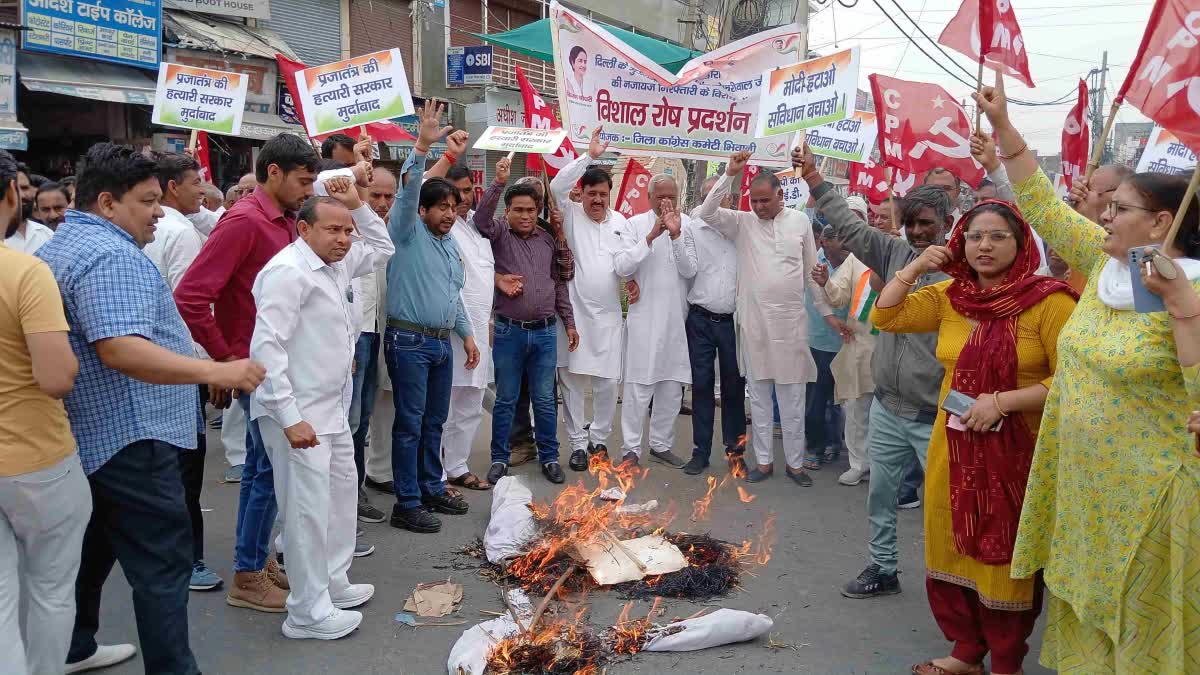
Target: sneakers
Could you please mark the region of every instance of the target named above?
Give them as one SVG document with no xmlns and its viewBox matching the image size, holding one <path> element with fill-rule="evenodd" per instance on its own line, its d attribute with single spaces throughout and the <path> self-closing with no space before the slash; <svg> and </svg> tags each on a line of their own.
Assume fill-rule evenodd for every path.
<svg viewBox="0 0 1200 675">
<path fill-rule="evenodd" d="M 450 515 L 462 515 L 467 513 L 469 509 L 469 504 L 461 497 L 453 496 L 447 493 L 434 496 L 422 497 L 422 504 L 428 511 Z"/>
<path fill-rule="evenodd" d="M 331 600 L 335 607 L 339 609 L 350 609 L 364 604 L 373 597 L 375 590 L 374 584 L 352 584 L 345 590 L 336 594 L 331 593 Z"/>
<path fill-rule="evenodd" d="M 268 557 L 267 564 L 265 568 L 267 578 L 278 587 L 285 590 L 290 590 L 290 586 L 283 567 L 283 553 L 277 554 L 277 560 L 273 560 Z"/>
<path fill-rule="evenodd" d="M 240 483 L 243 474 L 244 464 L 237 464 L 226 469 L 222 477 L 222 482 L 227 483 Z"/>
<path fill-rule="evenodd" d="M 236 607 L 240 607 L 268 613 L 286 613 L 286 601 L 289 593 L 276 585 L 267 575 L 265 570 L 245 571 L 235 573 L 232 587 L 227 596 L 227 604 Z"/>
<path fill-rule="evenodd" d="M 550 462 L 542 465 L 542 473 L 551 483 L 560 484 L 565 481 L 565 477 L 559 462 Z"/>
<path fill-rule="evenodd" d="M 375 545 L 361 541 L 361 538 L 365 536 L 365 532 L 360 527 L 356 531 L 356 539 L 355 548 L 352 555 L 356 558 L 369 556 L 375 552 Z"/>
<path fill-rule="evenodd" d="M 902 494 L 898 499 L 897 508 L 909 510 L 919 508 L 921 505 L 921 500 L 918 493 L 915 491 L 909 494 Z"/>
<path fill-rule="evenodd" d="M 98 645 L 96 652 L 86 659 L 73 663 L 67 663 L 65 667 L 65 673 L 69 674 L 105 668 L 121 663 L 134 657 L 137 651 L 133 644 L 118 644 L 116 645 Z"/>
<path fill-rule="evenodd" d="M 368 476 L 364 481 L 365 486 L 386 494 L 394 494 L 394 482 L 390 480 L 384 481 L 376 481 Z"/>
<path fill-rule="evenodd" d="M 848 598 L 863 599 L 886 595 L 900 594 L 901 590 L 897 573 L 884 574 L 878 564 L 872 563 L 866 567 L 855 580 L 848 583 L 841 591 L 842 595 Z"/>
<path fill-rule="evenodd" d="M 201 591 L 212 590 L 222 585 L 223 581 L 220 577 L 207 567 L 203 561 L 198 561 L 194 563 L 189 585 L 190 590 L 197 591 Z"/>
<path fill-rule="evenodd" d="M 362 620 L 362 613 L 351 610 L 343 610 L 335 608 L 330 615 L 320 622 L 306 626 L 297 626 L 293 624 L 290 617 L 285 621 L 282 627 L 282 632 L 285 637 L 296 639 L 309 639 L 332 640 L 341 638 L 354 631 L 360 624 Z"/>
<path fill-rule="evenodd" d="M 386 514 L 381 510 L 371 504 L 365 491 L 360 487 L 357 511 L 357 516 L 359 521 L 363 522 L 376 523 L 383 522 L 386 518 Z"/>
<path fill-rule="evenodd" d="M 397 505 L 393 509 L 389 523 L 393 527 L 419 533 L 435 533 L 441 530 L 441 520 L 422 507 L 402 509 Z"/>
<path fill-rule="evenodd" d="M 838 481 L 841 485 L 850 486 L 854 486 L 860 484 L 867 473 L 865 470 L 850 468 L 839 476 Z"/>
<path fill-rule="evenodd" d="M 589 457 L 587 451 L 579 449 L 572 452 L 569 461 L 570 468 L 575 471 L 584 471 L 588 469 L 589 465 Z"/>
<path fill-rule="evenodd" d="M 698 475 L 704 471 L 709 465 L 708 461 L 702 458 L 694 456 L 683 466 L 683 472 L 688 475 Z"/>
<path fill-rule="evenodd" d="M 657 450 L 651 449 L 649 453 L 652 459 L 659 461 L 675 468 L 682 468 L 687 462 L 669 449 Z"/>
</svg>

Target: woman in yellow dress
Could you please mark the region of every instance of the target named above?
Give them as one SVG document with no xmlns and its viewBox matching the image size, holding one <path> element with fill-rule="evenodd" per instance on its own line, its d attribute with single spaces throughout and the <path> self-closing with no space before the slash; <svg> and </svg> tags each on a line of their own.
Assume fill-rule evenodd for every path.
<svg viewBox="0 0 1200 675">
<path fill-rule="evenodd" d="M 967 396 L 967 406 L 944 403 L 931 435 L 926 468 L 926 588 L 931 610 L 944 635 L 955 644 L 950 655 L 912 667 L 916 675 L 983 673 L 982 659 L 990 652 L 994 674 L 1020 673 L 1029 638 L 1041 608 L 1040 582 L 1010 579 L 1009 566 L 1041 412 L 1055 369 L 1058 334 L 1074 308 L 1076 295 L 1066 283 L 1036 274 L 1041 258 L 1031 230 L 1014 207 L 1004 202 L 984 201 L 962 216 L 947 247 L 931 246 L 890 280 L 879 296 L 870 318 L 881 331 L 921 333 L 938 331 L 936 356 L 946 369 L 939 398 Z M 923 274 L 941 269 L 952 279 L 908 293 Z M 961 418 L 946 411 L 966 409 Z"/>
<path fill-rule="evenodd" d="M 1063 204 L 1009 119 L 1002 79 L 975 97 L 995 130 L 1020 209 L 1063 260 L 1089 278 L 1077 308 L 1061 335 L 1054 385 L 1047 400 L 1013 557 L 1012 576 L 1028 580 L 1041 572 L 1048 592 L 1047 625 L 1040 662 L 1063 673 L 1200 673 L 1200 458 L 1187 428 L 1188 412 L 1200 407 L 1200 248 L 1200 205 L 1191 199 L 1176 238 L 1165 240 L 1188 184 L 1184 177 L 1142 173 L 1121 182 L 1098 225 Z M 1163 300 L 1166 312 L 1135 312 L 1133 275 L 1125 263 L 1131 250 L 1159 245 L 1163 254 L 1135 272 L 1140 283 Z M 987 139 L 975 137 L 972 150 L 980 153 Z"/>
</svg>

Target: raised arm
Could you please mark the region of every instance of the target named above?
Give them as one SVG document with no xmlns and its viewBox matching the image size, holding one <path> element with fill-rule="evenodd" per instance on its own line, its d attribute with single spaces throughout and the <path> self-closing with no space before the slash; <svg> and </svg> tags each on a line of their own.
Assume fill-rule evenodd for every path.
<svg viewBox="0 0 1200 675">
<path fill-rule="evenodd" d="M 418 211 L 420 190 L 425 170 L 427 155 L 430 147 L 439 138 L 451 131 L 452 127 L 439 125 L 444 106 L 428 99 L 419 115 L 418 139 L 415 144 L 413 154 L 413 164 L 409 170 L 407 182 L 401 191 L 397 202 L 390 213 L 389 224 L 389 233 L 396 246 L 406 245 L 412 239 L 418 228 Z"/>
<path fill-rule="evenodd" d="M 495 241 L 500 238 L 507 227 L 507 223 L 502 216 L 497 216 L 497 210 L 509 176 L 510 162 L 507 158 L 502 158 L 496 164 L 496 178 L 488 187 L 479 201 L 476 205 L 473 221 L 480 234 L 491 241 Z"/>
<path fill-rule="evenodd" d="M 952 256 L 948 248 L 930 245 L 921 255 L 895 274 L 882 290 L 870 315 L 870 322 L 882 331 L 894 333 L 927 333 L 937 331 L 942 319 L 942 303 L 949 281 L 925 287 L 914 293 L 910 293 L 921 276 L 927 272 L 939 270 L 951 260 Z"/>
<path fill-rule="evenodd" d="M 581 155 L 562 169 L 558 173 L 550 183 L 550 191 L 554 203 L 565 206 L 569 203 L 568 197 L 571 190 L 584 174 L 590 164 L 599 158 L 607 149 L 609 144 L 601 140 L 602 126 L 598 126 L 592 133 L 587 153 Z"/>
<path fill-rule="evenodd" d="M 396 251 L 384 222 L 369 205 L 361 204 L 356 208 L 351 210 L 352 219 L 361 238 L 353 243 L 346 257 L 347 268 L 352 278 L 362 277 L 377 271 Z"/>
<path fill-rule="evenodd" d="M 456 130 L 446 136 L 447 149 L 435 163 L 433 167 L 427 170 L 424 174 L 425 179 L 437 177 L 444 178 L 457 161 L 466 151 L 470 133 L 464 130 Z"/>
<path fill-rule="evenodd" d="M 727 163 L 726 171 L 716 182 L 701 206 L 698 217 L 722 235 L 732 240 L 736 235 L 738 224 L 738 213 L 730 209 L 721 208 L 720 204 L 724 197 L 730 193 L 733 179 L 744 169 L 750 153 L 740 152 L 732 155 Z"/>
</svg>

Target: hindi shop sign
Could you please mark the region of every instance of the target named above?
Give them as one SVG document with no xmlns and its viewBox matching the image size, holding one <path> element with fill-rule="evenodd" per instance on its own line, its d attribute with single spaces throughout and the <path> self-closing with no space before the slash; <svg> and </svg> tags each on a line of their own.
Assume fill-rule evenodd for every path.
<svg viewBox="0 0 1200 675">
<path fill-rule="evenodd" d="M 194 12 L 227 16 L 244 17 L 259 19 L 270 19 L 270 11 L 269 0 L 172 0 L 170 7 Z"/>
<path fill-rule="evenodd" d="M 793 65 L 769 70 L 763 73 L 762 78 L 767 87 L 765 92 L 760 96 L 755 134 L 762 137 L 794 132 L 798 130 L 824 125 L 847 118 L 853 111 L 856 99 L 859 67 L 859 49 L 855 47 L 848 50 Z"/>
<path fill-rule="evenodd" d="M 92 3 L 81 0 L 22 0 L 22 23 L 28 28 L 23 38 L 23 48 L 27 50 L 69 55 L 157 70 L 160 63 L 162 22 L 161 0 L 96 0 Z"/>
<path fill-rule="evenodd" d="M 249 77 L 243 74 L 167 63 L 160 69 L 152 118 L 153 123 L 168 126 L 199 130 L 228 135 L 238 135 L 241 128 Z"/>
<path fill-rule="evenodd" d="M 1197 154 L 1190 149 L 1171 132 L 1157 124 L 1150 135 L 1137 167 L 1136 171 L 1181 175 L 1191 174 L 1197 165 Z"/>
<path fill-rule="evenodd" d="M 567 129 L 537 129 L 489 126 L 474 144 L 473 149 L 545 154 L 556 152 L 567 135 Z"/>
<path fill-rule="evenodd" d="M 447 47 L 447 86 L 466 86 L 491 84 L 492 80 L 492 58 L 493 54 L 491 46 L 469 46 L 465 47 Z"/>
<path fill-rule="evenodd" d="M 296 72 L 297 88 L 301 106 L 305 112 L 306 129 L 312 137 L 378 121 L 414 114 L 412 99 L 399 48 L 393 48 Z"/>
<path fill-rule="evenodd" d="M 808 145 L 814 155 L 823 156 L 855 162 L 864 162 L 874 149 L 878 130 L 875 114 L 863 111 L 856 111 L 852 117 L 826 125 L 798 132 L 792 147 L 798 146 L 800 134 L 804 134 Z"/>
<path fill-rule="evenodd" d="M 753 123 L 764 70 L 797 62 L 804 29 L 794 25 L 763 31 L 693 59 L 677 74 L 667 71 L 595 23 L 555 2 L 551 4 L 550 17 L 555 69 L 563 124 L 576 148 L 587 146 L 593 128 L 603 126 L 603 139 L 621 154 L 721 161 L 736 151 L 752 151 L 754 163 L 776 167 L 790 166 L 787 137 L 771 139 L 755 137 Z"/>
</svg>

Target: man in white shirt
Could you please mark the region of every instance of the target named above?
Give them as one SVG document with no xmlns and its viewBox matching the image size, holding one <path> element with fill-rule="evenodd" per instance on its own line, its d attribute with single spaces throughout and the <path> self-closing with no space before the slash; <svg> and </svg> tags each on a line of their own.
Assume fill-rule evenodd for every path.
<svg viewBox="0 0 1200 675">
<path fill-rule="evenodd" d="M 347 574 L 355 547 L 355 508 L 357 492 L 353 445 L 347 415 L 351 397 L 354 348 L 361 326 L 351 310 L 352 296 L 351 279 L 374 272 L 378 257 L 389 257 L 395 250 L 382 220 L 363 204 L 350 178 L 335 178 L 324 182 L 331 197 L 311 197 L 300 210 L 296 226 L 300 237 L 270 260 L 255 280 L 253 294 L 258 311 L 250 351 L 267 369 L 267 378 L 252 399 L 251 417 L 257 421 L 274 467 L 276 496 L 283 516 L 290 587 L 282 633 L 289 638 L 337 639 L 351 633 L 363 619 L 361 613 L 347 610 L 367 602 L 375 591 L 371 584 L 350 584 Z"/>
<path fill-rule="evenodd" d="M 18 163 L 17 181 L 22 204 L 22 219 L 16 230 L 4 240 L 5 245 L 12 249 L 32 255 L 53 236 L 53 230 L 32 219 L 36 201 L 36 189 L 29 180 L 29 171 L 25 164 Z"/>
<path fill-rule="evenodd" d="M 836 326 L 821 289 L 810 276 L 817 259 L 811 222 L 804 213 L 784 207 L 782 186 L 772 172 L 761 172 L 750 184 L 751 213 L 726 210 L 718 206 L 751 155 L 740 151 L 731 156 L 724 175 L 719 179 L 701 207 L 700 218 L 735 243 L 738 257 L 737 291 L 739 359 L 748 382 L 754 431 L 752 440 L 758 465 L 746 479 L 756 483 L 773 475 L 773 413 L 772 388 L 778 399 L 788 477 L 804 488 L 813 483 L 802 467 L 805 438 L 805 385 L 816 380 L 817 369 L 808 344 L 808 323 L 805 298 L 806 288 L 813 293 L 813 303 L 818 312 Z"/>
<path fill-rule="evenodd" d="M 620 280 L 614 268 L 614 254 L 623 248 L 620 235 L 625 226 L 625 217 L 609 208 L 609 196 L 612 186 L 611 175 L 602 168 L 588 169 L 606 150 L 609 144 L 600 140 L 601 127 L 593 131 L 588 151 L 559 171 L 549 186 L 555 202 L 563 208 L 563 226 L 568 245 L 575 257 L 576 273 L 570 283 L 569 292 L 575 323 L 580 337 L 577 349 L 567 352 L 567 366 L 559 369 L 564 405 L 564 417 L 572 452 L 585 449 L 595 454 L 607 454 L 607 444 L 616 412 L 617 384 L 621 377 L 624 323 L 620 301 Z M 588 428 L 585 413 L 585 391 L 590 385 L 593 395 L 593 417 Z M 581 185 L 580 202 L 571 201 L 568 197 L 578 181 Z M 559 356 L 565 351 L 560 340 Z"/>
<path fill-rule="evenodd" d="M 621 234 L 622 248 L 614 254 L 614 270 L 620 277 L 635 280 L 642 291 L 638 302 L 629 306 L 626 322 L 627 334 L 624 364 L 625 378 L 621 419 L 623 443 L 623 462 L 637 465 L 643 453 L 643 428 L 652 397 L 654 402 L 650 423 L 649 444 L 651 457 L 676 468 L 684 467 L 685 461 L 672 451 L 675 438 L 675 422 L 679 413 L 684 385 L 692 383 L 691 370 L 687 353 L 679 347 L 686 339 L 684 324 L 687 310 L 687 285 L 679 270 L 677 260 L 686 256 L 681 230 L 685 216 L 677 212 L 678 186 L 672 175 L 660 174 L 649 179 L 648 190 L 652 210 L 627 219 Z"/>
<path fill-rule="evenodd" d="M 35 199 L 34 215 L 37 221 L 54 231 L 64 222 L 70 201 L 70 196 L 66 188 L 55 182 L 47 182 L 38 188 Z"/>
<path fill-rule="evenodd" d="M 690 475 L 699 475 L 709 464 L 712 444 L 717 391 L 723 392 L 721 411 L 721 430 L 726 456 L 736 474 L 745 475 L 743 438 L 746 432 L 745 401 L 745 381 L 739 371 L 734 317 L 737 286 L 737 249 L 733 242 L 696 216 L 701 206 L 693 210 L 693 218 L 683 226 L 684 255 L 676 258 L 681 276 L 692 281 L 687 298 L 689 307 L 685 325 L 692 379 L 692 417 L 694 450 L 683 470 Z M 720 177 L 712 176 L 702 184 L 702 196 L 706 198 Z M 730 198 L 727 193 L 719 205 L 728 208 Z"/>
</svg>

